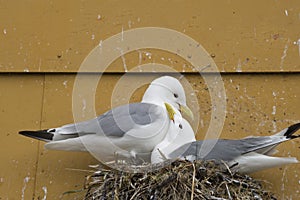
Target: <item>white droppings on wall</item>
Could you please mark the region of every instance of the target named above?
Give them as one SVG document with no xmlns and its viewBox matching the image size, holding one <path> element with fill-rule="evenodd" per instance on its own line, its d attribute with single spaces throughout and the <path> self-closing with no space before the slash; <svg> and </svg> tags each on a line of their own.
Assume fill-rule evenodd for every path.
<svg viewBox="0 0 300 200">
<path fill-rule="evenodd" d="M 185 72 L 186 64 L 183 64 L 182 68 L 182 72 Z"/>
<path fill-rule="evenodd" d="M 145 55 L 149 58 L 147 59 L 151 59 L 152 58 L 152 54 L 149 52 L 145 52 Z"/>
<path fill-rule="evenodd" d="M 67 88 L 67 82 L 69 81 L 65 80 L 63 83 L 64 87 Z"/>
<path fill-rule="evenodd" d="M 273 129 L 274 134 L 276 131 L 277 133 L 277 125 L 275 121 L 272 121 Z"/>
<path fill-rule="evenodd" d="M 276 113 L 276 106 L 273 106 L 272 111 L 272 115 L 275 115 Z"/>
<path fill-rule="evenodd" d="M 238 72 L 242 72 L 241 59 L 239 59 L 238 62 L 236 70 Z"/>
<path fill-rule="evenodd" d="M 282 182 L 281 189 L 281 191 L 284 191 L 285 189 L 285 179 L 287 168 L 288 167 L 284 167 L 284 170 L 283 170 L 281 182 Z M 282 195 L 281 199 L 285 199 L 285 196 L 283 192 Z"/>
<path fill-rule="evenodd" d="M 288 47 L 288 43 L 290 42 L 289 38 L 284 47 L 283 54 L 281 57 L 280 67 L 280 71 L 283 71 L 283 67 L 284 61 L 287 55 Z"/>
<path fill-rule="evenodd" d="M 22 194 L 21 199 L 24 200 L 25 192 L 27 185 L 28 181 L 29 183 L 30 177 L 25 177 L 23 183 L 24 181 L 22 189 Z"/>
<path fill-rule="evenodd" d="M 298 45 L 298 52 L 300 57 L 300 38 L 295 42 L 293 43 L 296 45 Z"/>
<path fill-rule="evenodd" d="M 121 48 L 117 48 L 118 51 L 119 49 L 121 56 L 120 54 L 123 63 L 123 67 L 125 72 L 127 72 L 128 71 L 125 58 L 123 50 Z"/>
<path fill-rule="evenodd" d="M 285 15 L 288 16 L 289 15 L 287 10 L 285 8 Z"/>
<path fill-rule="evenodd" d="M 43 186 L 42 189 L 44 191 L 44 195 L 42 199 L 42 200 L 46 200 L 47 198 L 47 187 L 45 186 Z"/>
</svg>

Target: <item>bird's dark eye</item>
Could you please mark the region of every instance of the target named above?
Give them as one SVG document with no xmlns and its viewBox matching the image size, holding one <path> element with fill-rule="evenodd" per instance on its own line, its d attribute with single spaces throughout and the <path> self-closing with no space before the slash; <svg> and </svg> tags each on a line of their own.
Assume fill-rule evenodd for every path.
<svg viewBox="0 0 300 200">
<path fill-rule="evenodd" d="M 174 94 L 174 97 L 177 98 L 178 98 L 178 96 L 175 92 Z"/>
<path fill-rule="evenodd" d="M 179 128 L 182 129 L 182 124 L 179 124 Z"/>
</svg>

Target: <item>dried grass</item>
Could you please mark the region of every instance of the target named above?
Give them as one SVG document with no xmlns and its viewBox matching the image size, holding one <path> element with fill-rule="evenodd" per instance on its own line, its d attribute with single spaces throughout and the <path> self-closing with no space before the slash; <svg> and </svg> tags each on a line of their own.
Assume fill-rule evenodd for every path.
<svg viewBox="0 0 300 200">
<path fill-rule="evenodd" d="M 254 179 L 246 175 L 232 174 L 228 168 L 216 164 L 212 161 L 197 161 L 193 162 L 183 161 L 176 161 L 163 167 L 156 165 L 156 170 L 148 172 L 146 168 L 144 173 L 132 173 L 116 170 L 100 170 L 88 177 L 86 185 L 87 191 L 85 198 L 87 200 L 96 199 L 115 199 L 119 200 L 144 199 L 158 200 L 163 199 L 210 199 L 214 200 L 233 199 L 242 200 L 251 199 L 276 199 L 272 193 L 263 189 L 261 182 Z"/>
</svg>

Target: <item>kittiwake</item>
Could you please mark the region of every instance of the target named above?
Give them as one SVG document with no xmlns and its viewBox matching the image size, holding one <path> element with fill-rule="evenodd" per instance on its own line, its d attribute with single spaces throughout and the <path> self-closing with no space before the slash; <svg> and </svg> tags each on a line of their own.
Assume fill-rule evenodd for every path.
<svg viewBox="0 0 300 200">
<path fill-rule="evenodd" d="M 151 82 L 144 95 L 141 103 L 134 103 L 121 106 L 114 108 L 99 116 L 93 119 L 73 124 L 69 124 L 56 128 L 52 128 L 44 130 L 34 131 L 19 131 L 20 134 L 47 142 L 45 145 L 45 149 L 72 151 L 89 151 L 95 157 L 102 162 L 110 162 L 115 160 L 117 155 L 122 155 L 126 157 L 134 158 L 138 154 L 151 153 L 154 147 L 163 140 L 169 128 L 171 122 L 165 107 L 166 102 L 181 112 L 186 112 L 189 116 L 193 116 L 191 111 L 186 104 L 186 98 L 184 90 L 182 86 L 178 80 L 169 76 L 163 76 Z"/>
<path fill-rule="evenodd" d="M 194 132 L 187 121 L 183 120 L 181 124 L 182 128 L 176 136 L 175 142 L 171 139 L 175 135 L 166 136 L 164 140 L 154 148 L 151 158 L 151 162 L 154 163 L 162 162 L 166 159 L 185 159 L 190 161 L 199 160 L 214 160 L 218 162 L 224 161 L 232 171 L 247 174 L 266 169 L 276 167 L 287 164 L 298 163 L 297 159 L 293 157 L 277 157 L 271 156 L 277 152 L 276 148 L 280 143 L 300 137 L 300 135 L 294 135 L 300 128 L 300 123 L 294 124 L 271 136 L 253 136 L 241 139 L 232 140 L 226 139 L 218 139 L 202 140 L 196 141 L 194 137 Z M 206 148 L 209 148 L 208 152 Z"/>
</svg>

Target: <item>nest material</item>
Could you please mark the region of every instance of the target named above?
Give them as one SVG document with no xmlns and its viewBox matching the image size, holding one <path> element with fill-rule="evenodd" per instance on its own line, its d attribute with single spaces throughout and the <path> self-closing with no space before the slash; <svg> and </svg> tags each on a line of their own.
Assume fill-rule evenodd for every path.
<svg viewBox="0 0 300 200">
<path fill-rule="evenodd" d="M 193 162 L 183 161 L 176 161 L 169 165 L 150 172 L 138 173 L 131 173 L 114 170 L 101 170 L 88 177 L 86 186 L 88 190 L 85 198 L 86 200 L 97 199 L 148 199 L 158 200 L 163 199 L 211 199 L 215 200 L 234 199 L 277 199 L 271 192 L 264 190 L 260 182 L 246 175 L 232 174 L 227 167 L 221 166 L 212 161 L 197 161 Z"/>
</svg>

